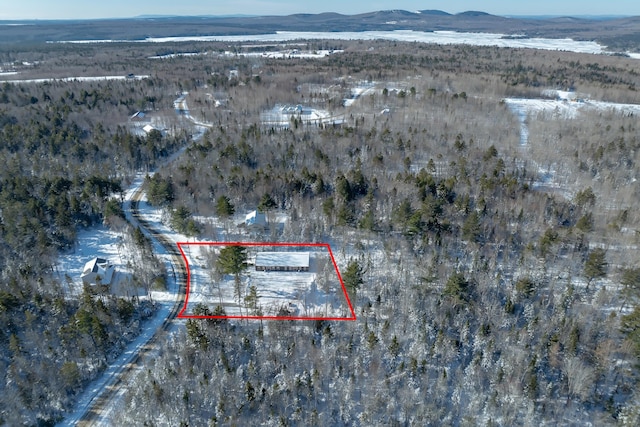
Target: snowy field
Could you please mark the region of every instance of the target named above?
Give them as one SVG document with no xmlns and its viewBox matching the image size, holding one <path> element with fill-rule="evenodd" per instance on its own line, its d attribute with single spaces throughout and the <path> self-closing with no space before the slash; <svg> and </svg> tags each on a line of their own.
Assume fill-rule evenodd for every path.
<svg viewBox="0 0 640 427">
<path fill-rule="evenodd" d="M 108 260 L 115 268 L 111 289 L 112 293 L 121 296 L 139 296 L 144 295 L 144 290 L 136 288 L 133 284 L 129 266 L 133 259 L 131 255 L 131 248 L 125 240 L 123 233 L 116 232 L 104 226 L 95 226 L 78 233 L 77 243 L 72 251 L 60 256 L 56 269 L 56 278 L 63 288 L 66 295 L 73 296 L 81 294 L 83 287 L 80 277 L 86 262 L 96 257 Z"/>
<path fill-rule="evenodd" d="M 552 97 L 555 99 L 531 98 L 507 98 L 503 100 L 519 119 L 521 127 L 521 135 L 520 142 L 523 146 L 528 144 L 529 131 L 526 123 L 529 118 L 539 113 L 550 113 L 554 119 L 572 119 L 577 117 L 581 111 L 617 112 L 621 114 L 631 114 L 635 115 L 640 113 L 640 104 L 632 104 L 616 103 L 597 101 L 589 99 L 588 96 L 572 92 L 556 90 L 546 90 L 542 92 L 542 96 Z"/>
<path fill-rule="evenodd" d="M 310 270 L 305 272 L 256 271 L 254 267 L 256 254 L 268 248 L 248 248 L 249 266 L 241 276 L 240 296 L 238 296 L 234 278 L 230 276 L 216 277 L 214 271 L 206 262 L 211 252 L 219 253 L 223 246 L 205 246 L 183 245 L 184 252 L 188 260 L 191 277 L 186 314 L 193 314 L 193 308 L 198 304 L 207 305 L 212 312 L 218 304 L 223 306 L 228 316 L 272 316 L 317 317 L 350 317 L 348 306 L 328 252 L 322 248 L 303 247 L 309 252 Z M 253 285 L 256 289 L 258 298 L 257 305 L 260 309 L 261 315 L 244 301 Z"/>
<path fill-rule="evenodd" d="M 489 33 L 472 33 L 449 31 L 424 32 L 409 30 L 398 30 L 394 31 L 333 32 L 299 32 L 279 31 L 273 34 L 224 36 L 194 36 L 147 38 L 143 41 L 156 43 L 198 41 L 253 42 L 283 42 L 291 40 L 324 40 L 328 39 L 337 40 L 382 40 L 444 44 L 462 44 L 482 46 L 493 46 L 519 48 L 535 48 L 539 49 L 571 51 L 581 53 L 604 53 L 603 47 L 595 42 L 577 41 L 570 39 L 522 38 L 505 38 L 505 34 Z"/>
<path fill-rule="evenodd" d="M 357 86 L 351 89 L 351 97 L 343 100 L 343 105 L 346 107 L 353 105 L 358 99 L 367 94 L 373 94 L 377 92 L 375 86 L 374 82 L 366 82 L 362 81 L 364 82 L 359 82 Z"/>
<path fill-rule="evenodd" d="M 520 125 L 520 147 L 528 147 L 530 133 L 527 122 L 531 119 L 536 119 L 538 115 L 545 114 L 545 119 L 551 118 L 559 120 L 574 119 L 582 112 L 590 111 L 609 112 L 615 112 L 621 114 L 640 114 L 640 105 L 634 104 L 612 103 L 592 100 L 586 95 L 572 92 L 557 90 L 544 90 L 541 95 L 554 99 L 508 98 L 504 100 L 508 107 L 518 118 Z M 567 177 L 559 177 L 555 166 L 551 165 L 546 167 L 538 166 L 539 180 L 533 183 L 533 188 L 557 192 L 569 199 L 574 195 L 567 191 L 566 186 L 563 182 Z"/>
<path fill-rule="evenodd" d="M 137 296 L 143 298 L 150 298 L 155 301 L 171 301 L 175 299 L 175 288 L 167 291 L 147 290 L 134 284 L 132 272 L 132 266 L 139 262 L 139 250 L 132 241 L 128 233 L 120 231 L 115 231 L 103 225 L 98 225 L 79 231 L 77 238 L 77 243 L 71 251 L 61 254 L 54 269 L 55 276 L 68 297 L 73 297 L 82 294 L 83 284 L 80 277 L 86 262 L 96 257 L 105 259 L 115 266 L 115 272 L 108 292 L 118 296 L 127 297 Z M 131 218 L 128 206 L 133 195 L 143 182 L 144 177 L 140 174 L 125 193 L 125 210 L 128 220 L 135 224 L 135 220 Z M 162 247 L 155 243 L 154 250 L 166 264 L 169 272 L 171 271 L 171 264 L 170 257 L 163 253 Z"/>
<path fill-rule="evenodd" d="M 334 54 L 343 52 L 343 50 L 325 50 L 303 51 L 295 49 L 290 50 L 278 51 L 248 52 L 232 52 L 228 51 L 224 53 L 224 56 L 228 56 L 237 57 L 235 56 L 246 57 L 268 58 L 277 59 L 317 59 L 326 57 Z"/>
<path fill-rule="evenodd" d="M 290 106 L 276 105 L 275 107 L 261 114 L 261 123 L 266 126 L 272 126 L 280 128 L 288 128 L 291 124 L 293 118 L 307 125 L 312 125 L 321 126 L 325 124 L 336 124 L 343 123 L 345 119 L 343 115 L 332 116 L 329 111 L 299 105 L 295 106 Z"/>
<path fill-rule="evenodd" d="M 554 117 L 560 119 L 569 119 L 576 118 L 581 110 L 607 111 L 636 114 L 640 113 L 640 105 L 636 104 L 632 104 L 614 103 L 590 100 L 586 98 L 579 98 L 574 95 L 568 95 L 568 97 L 561 97 L 559 96 L 555 99 L 538 99 L 516 98 L 508 98 L 504 100 L 512 110 L 519 114 L 521 112 L 527 115 L 539 112 L 548 112 L 553 113 Z"/>
</svg>

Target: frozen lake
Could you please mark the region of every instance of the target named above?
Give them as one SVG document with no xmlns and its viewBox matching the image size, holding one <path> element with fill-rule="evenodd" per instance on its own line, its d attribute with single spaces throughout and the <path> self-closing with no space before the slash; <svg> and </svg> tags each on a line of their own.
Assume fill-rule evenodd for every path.
<svg viewBox="0 0 640 427">
<path fill-rule="evenodd" d="M 577 41 L 567 38 L 561 39 L 539 38 L 514 38 L 504 34 L 496 33 L 473 33 L 450 31 L 443 31 L 425 32 L 409 30 L 389 31 L 335 32 L 300 32 L 280 31 L 269 34 L 218 36 L 220 35 L 203 36 L 151 37 L 135 41 L 153 43 L 202 41 L 247 42 L 283 42 L 299 40 L 385 40 L 407 42 L 416 42 L 438 44 L 461 44 L 481 46 L 494 46 L 516 48 L 528 48 L 567 51 L 581 53 L 599 54 L 607 53 L 604 47 L 593 41 Z M 74 41 L 66 41 L 61 43 L 95 43 L 128 42 L 124 40 L 78 40 Z"/>
</svg>

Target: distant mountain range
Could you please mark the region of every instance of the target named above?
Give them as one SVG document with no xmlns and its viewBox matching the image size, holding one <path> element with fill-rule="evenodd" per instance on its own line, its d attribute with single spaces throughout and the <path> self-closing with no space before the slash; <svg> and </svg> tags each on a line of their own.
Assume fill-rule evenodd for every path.
<svg viewBox="0 0 640 427">
<path fill-rule="evenodd" d="M 0 39 L 0 43 L 10 43 L 102 39 L 139 40 L 149 37 L 229 35 L 272 33 L 276 31 L 350 31 L 395 30 L 485 32 L 522 35 L 531 37 L 570 38 L 577 40 L 595 40 L 613 50 L 640 50 L 640 17 L 502 17 L 478 11 L 470 11 L 454 14 L 438 10 L 426 10 L 415 12 L 400 10 L 386 10 L 352 15 L 345 15 L 336 13 L 298 14 L 283 16 L 198 16 L 194 17 L 149 15 L 126 19 L 51 21 L 0 21 Z"/>
</svg>

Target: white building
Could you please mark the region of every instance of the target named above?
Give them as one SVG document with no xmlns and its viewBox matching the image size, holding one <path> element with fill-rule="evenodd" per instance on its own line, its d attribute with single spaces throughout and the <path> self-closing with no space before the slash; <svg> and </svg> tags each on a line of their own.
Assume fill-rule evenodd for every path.
<svg viewBox="0 0 640 427">
<path fill-rule="evenodd" d="M 260 252 L 256 254 L 255 267 L 256 271 L 285 271 L 308 272 L 310 264 L 309 260 L 310 256 L 309 252 Z"/>
<path fill-rule="evenodd" d="M 109 264 L 108 260 L 101 258 L 94 258 L 85 264 L 81 278 L 84 284 L 95 284 L 99 283 L 105 285 L 111 284 L 115 268 L 114 266 Z"/>
<path fill-rule="evenodd" d="M 150 124 L 148 124 L 143 127 L 143 131 L 147 134 L 151 133 L 152 131 L 156 130 L 156 128 Z"/>
<path fill-rule="evenodd" d="M 267 224 L 267 222 L 265 214 L 256 210 L 246 215 L 244 223 L 244 226 L 249 227 L 258 227 L 260 226 L 265 227 Z"/>
</svg>

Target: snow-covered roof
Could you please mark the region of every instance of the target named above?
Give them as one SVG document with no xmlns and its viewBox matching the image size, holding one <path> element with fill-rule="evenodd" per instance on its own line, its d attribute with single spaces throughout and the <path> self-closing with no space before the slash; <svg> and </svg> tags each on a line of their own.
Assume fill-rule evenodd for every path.
<svg viewBox="0 0 640 427">
<path fill-rule="evenodd" d="M 99 272 L 100 268 L 104 269 L 108 268 L 109 264 L 107 260 L 102 258 L 94 258 L 86 263 L 84 268 L 83 270 L 83 274 L 87 274 L 92 272 L 96 273 Z"/>
<path fill-rule="evenodd" d="M 88 281 L 90 282 L 94 280 L 99 276 L 102 284 L 108 284 L 111 282 L 115 268 L 105 259 L 96 257 L 89 261 L 85 264 L 81 278 L 84 281 Z"/>
<path fill-rule="evenodd" d="M 282 267 L 305 268 L 309 268 L 309 252 L 260 252 L 256 255 L 256 259 L 255 263 L 256 267 Z"/>
<path fill-rule="evenodd" d="M 150 133 L 152 131 L 156 128 L 149 124 L 148 124 L 144 126 L 143 129 L 146 133 Z"/>
<path fill-rule="evenodd" d="M 245 220 L 245 224 L 248 225 L 266 225 L 266 218 L 264 213 L 257 211 L 253 211 L 246 215 Z"/>
</svg>

